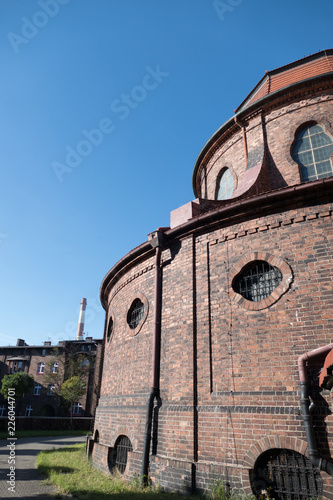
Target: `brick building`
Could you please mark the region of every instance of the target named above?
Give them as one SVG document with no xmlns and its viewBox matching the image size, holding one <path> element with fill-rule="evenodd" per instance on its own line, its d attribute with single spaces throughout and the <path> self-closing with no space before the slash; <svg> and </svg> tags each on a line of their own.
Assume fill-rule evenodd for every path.
<svg viewBox="0 0 333 500">
<path fill-rule="evenodd" d="M 94 417 L 100 386 L 101 366 L 103 354 L 103 339 L 94 339 L 90 336 L 79 340 L 71 340 L 61 341 L 56 345 L 51 345 L 51 341 L 47 341 L 42 345 L 29 345 L 22 339 L 18 339 L 16 346 L 0 346 L 0 383 L 4 375 L 19 372 L 25 372 L 34 377 L 34 387 L 30 393 L 25 394 L 21 401 L 17 401 L 16 416 L 35 417 L 68 417 L 68 410 L 63 407 L 60 399 L 55 394 L 55 385 L 64 381 L 67 377 L 64 372 L 69 358 L 74 359 L 79 356 L 81 361 L 84 365 L 84 377 L 87 384 L 86 394 L 73 406 L 73 416 Z M 7 402 L 0 394 L 0 417 L 5 417 L 7 413 Z M 54 380 L 50 379 L 54 376 Z"/>
<path fill-rule="evenodd" d="M 111 268 L 101 284 L 101 301 L 106 312 L 105 355 L 100 399 L 97 407 L 93 440 L 90 447 L 95 465 L 106 472 L 118 469 L 128 478 L 137 473 L 150 478 L 164 488 L 190 492 L 208 489 L 213 479 L 220 478 L 233 489 L 258 495 L 269 488 L 273 498 L 333 498 L 332 475 L 332 448 L 333 420 L 331 408 L 330 385 L 318 377 L 333 340 L 332 171 L 333 145 L 333 50 L 326 50 L 266 73 L 230 118 L 208 141 L 199 154 L 193 173 L 193 187 L 195 200 L 172 212 L 170 228 L 160 228 L 148 236 L 148 240 L 130 252 Z M 333 358 L 325 364 L 325 381 L 329 380 Z"/>
</svg>

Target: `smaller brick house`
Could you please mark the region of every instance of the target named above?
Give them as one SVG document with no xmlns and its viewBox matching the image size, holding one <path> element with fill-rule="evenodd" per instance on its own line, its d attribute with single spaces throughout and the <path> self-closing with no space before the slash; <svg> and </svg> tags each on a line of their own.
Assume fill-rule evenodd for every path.
<svg viewBox="0 0 333 500">
<path fill-rule="evenodd" d="M 25 372 L 32 376 L 35 382 L 32 391 L 24 396 L 16 405 L 16 415 L 26 417 L 68 417 L 68 410 L 63 405 L 60 398 L 56 396 L 56 383 L 62 383 L 69 375 L 65 373 L 69 361 L 79 357 L 85 368 L 85 376 L 87 387 L 86 393 L 73 407 L 73 416 L 94 417 L 100 386 L 101 365 L 103 357 L 103 340 L 86 337 L 86 339 L 61 341 L 56 345 L 52 345 L 50 341 L 45 341 L 43 345 L 29 345 L 22 339 L 18 339 L 16 346 L 0 346 L 0 382 L 6 373 Z M 7 413 L 7 401 L 0 395 L 0 417 L 5 417 Z M 51 380 L 53 373 L 55 381 Z"/>
</svg>

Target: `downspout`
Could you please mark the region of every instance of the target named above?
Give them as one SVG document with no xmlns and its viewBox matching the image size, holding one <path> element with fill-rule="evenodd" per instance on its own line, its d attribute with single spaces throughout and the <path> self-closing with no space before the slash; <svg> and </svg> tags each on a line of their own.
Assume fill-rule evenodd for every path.
<svg viewBox="0 0 333 500">
<path fill-rule="evenodd" d="M 159 397 L 159 383 L 160 361 L 160 348 L 161 326 L 161 315 L 162 281 L 161 262 L 162 246 L 164 239 L 164 231 L 170 228 L 160 228 L 148 235 L 148 240 L 152 247 L 156 249 L 155 258 L 155 269 L 154 302 L 155 306 L 154 311 L 154 326 L 153 335 L 152 358 L 152 369 L 151 390 L 148 398 L 145 429 L 143 455 L 141 470 L 141 477 L 143 484 L 147 484 L 148 480 L 149 458 L 151 438 L 152 422 L 153 416 L 154 400 Z"/>
<path fill-rule="evenodd" d="M 237 125 L 241 128 L 242 132 L 243 143 L 245 160 L 245 165 L 247 166 L 248 153 L 247 144 L 246 134 L 245 130 L 245 126 L 241 124 L 241 123 L 238 118 L 237 115 L 234 116 L 234 121 L 236 125 Z M 235 112 L 236 113 L 236 109 Z"/>
<path fill-rule="evenodd" d="M 298 366 L 301 390 L 301 413 L 306 433 L 306 437 L 308 445 L 308 455 L 313 465 L 333 476 L 333 463 L 328 461 L 320 456 L 316 446 L 313 424 L 312 423 L 312 412 L 314 408 L 314 403 L 310 401 L 309 392 L 309 384 L 306 363 L 311 360 L 328 353 L 333 348 L 333 344 L 330 344 L 323 347 L 305 353 L 298 358 Z"/>
</svg>

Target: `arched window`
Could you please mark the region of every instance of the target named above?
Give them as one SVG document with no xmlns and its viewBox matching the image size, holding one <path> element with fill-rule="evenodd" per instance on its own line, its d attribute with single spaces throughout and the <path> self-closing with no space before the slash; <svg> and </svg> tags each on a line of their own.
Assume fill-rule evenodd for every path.
<svg viewBox="0 0 333 500">
<path fill-rule="evenodd" d="M 116 440 L 114 448 L 109 448 L 108 457 L 108 464 L 110 472 L 113 472 L 116 467 L 122 475 L 124 473 L 127 465 L 128 452 L 132 452 L 133 450 L 131 442 L 129 438 L 125 435 L 121 435 Z"/>
<path fill-rule="evenodd" d="M 231 197 L 234 190 L 234 179 L 231 172 L 229 168 L 224 168 L 220 173 L 217 180 L 216 199 L 219 200 L 225 200 L 230 198 Z"/>
<path fill-rule="evenodd" d="M 318 498 L 322 496 L 323 490 L 323 483 L 319 469 L 315 467 L 307 457 L 295 451 L 286 449 L 271 449 L 263 453 L 257 460 L 254 468 L 250 474 L 251 485 L 253 492 L 257 497 L 268 494 L 269 498 L 277 498 L 282 500 Z"/>
<path fill-rule="evenodd" d="M 301 181 L 310 181 L 322 178 L 333 176 L 332 161 L 331 157 L 333 153 L 333 141 L 323 130 L 321 126 L 317 124 L 308 124 L 298 131 L 292 151 L 292 157 L 297 162 L 300 167 Z"/>
</svg>

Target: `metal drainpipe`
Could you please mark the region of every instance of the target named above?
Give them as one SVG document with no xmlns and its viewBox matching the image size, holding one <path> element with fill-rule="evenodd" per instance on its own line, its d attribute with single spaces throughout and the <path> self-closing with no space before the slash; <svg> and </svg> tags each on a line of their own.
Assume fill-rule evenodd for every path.
<svg viewBox="0 0 333 500">
<path fill-rule="evenodd" d="M 308 447 L 308 452 L 311 463 L 321 470 L 326 472 L 333 477 L 333 463 L 328 461 L 320 456 L 316 446 L 314 431 L 311 414 L 314 408 L 314 404 L 310 402 L 309 393 L 309 385 L 306 365 L 307 361 L 328 353 L 333 348 L 333 344 L 330 344 L 323 347 L 305 353 L 298 358 L 298 365 L 301 389 L 301 412 L 305 428 Z"/>
<path fill-rule="evenodd" d="M 152 424 L 154 400 L 159 397 L 159 383 L 160 361 L 160 347 L 161 325 L 161 302 L 162 297 L 161 268 L 161 262 L 162 246 L 164 239 L 164 231 L 170 228 L 159 228 L 158 230 L 148 235 L 148 240 L 152 247 L 156 249 L 155 258 L 155 282 L 154 299 L 155 303 L 154 318 L 153 344 L 152 357 L 152 368 L 151 391 L 148 399 L 147 408 L 143 455 L 141 470 L 141 477 L 144 484 L 148 483 L 149 456 L 150 450 Z"/>
</svg>

